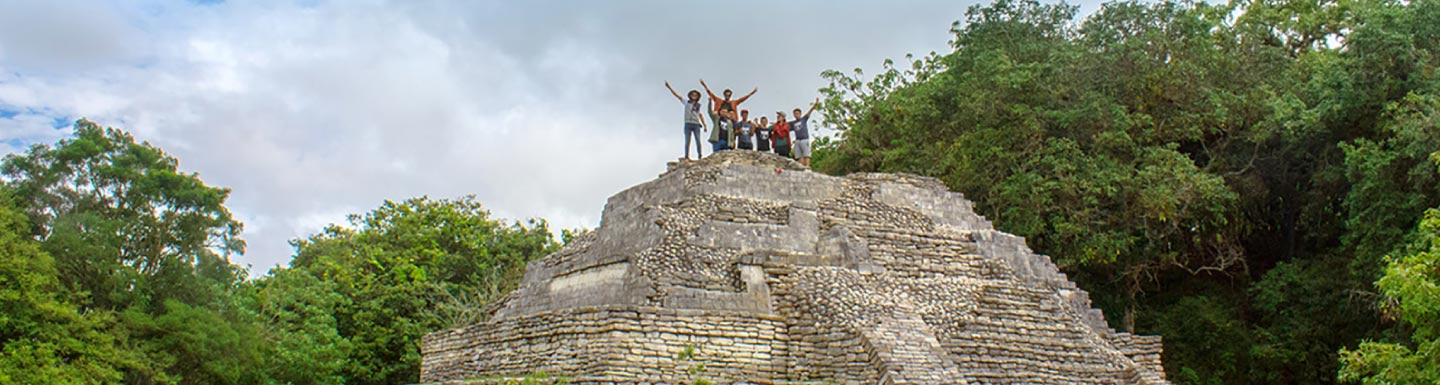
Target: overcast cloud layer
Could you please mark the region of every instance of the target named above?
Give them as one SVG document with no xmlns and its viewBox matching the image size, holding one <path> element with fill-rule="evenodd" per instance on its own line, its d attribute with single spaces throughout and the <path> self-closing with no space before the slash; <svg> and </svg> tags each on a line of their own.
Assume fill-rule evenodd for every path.
<svg viewBox="0 0 1440 385">
<path fill-rule="evenodd" d="M 474 194 L 497 216 L 511 219 L 546 218 L 554 228 L 595 227 L 607 196 L 654 177 L 681 154 L 680 111 L 661 82 L 669 80 L 683 93 L 703 78 L 715 88 L 761 89 L 745 107 L 771 114 L 813 102 L 824 82 L 818 74 L 825 69 L 875 68 L 884 58 L 947 50 L 948 29 L 972 2 L 732 1 L 728 2 L 640 1 L 613 3 L 593 1 L 369 1 L 105 2 L 0 0 L 0 154 L 13 153 L 33 143 L 52 143 L 69 134 L 70 123 L 81 117 L 124 129 L 178 157 L 184 170 L 198 172 L 207 184 L 233 189 L 228 206 L 245 224 L 249 250 L 235 262 L 252 266 L 252 275 L 288 262 L 292 251 L 286 242 L 380 205 L 383 200 L 422 196 L 445 198 Z"/>
</svg>

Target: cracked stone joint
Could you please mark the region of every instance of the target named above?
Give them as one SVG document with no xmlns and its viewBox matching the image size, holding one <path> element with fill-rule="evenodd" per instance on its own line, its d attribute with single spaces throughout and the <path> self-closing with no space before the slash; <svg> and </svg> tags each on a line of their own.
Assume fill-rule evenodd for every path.
<svg viewBox="0 0 1440 385">
<path fill-rule="evenodd" d="M 948 191 L 939 180 L 911 175 L 870 173 L 834 177 L 811 172 L 791 160 L 756 152 L 726 151 L 695 162 L 676 164 L 656 179 L 618 193 L 608 200 L 600 227 L 557 252 L 529 264 L 520 287 L 493 306 L 493 316 L 486 322 L 429 334 L 422 340 L 422 382 L 459 383 L 483 377 L 494 381 L 541 371 L 581 384 L 638 384 L 687 382 L 686 368 L 704 362 L 705 377 L 716 383 L 959 384 L 1167 384 L 1161 364 L 1161 338 L 1112 331 L 1087 297 L 1045 256 L 1032 253 L 1020 237 L 996 231 L 961 194 Z M 678 359 L 689 346 L 694 357 Z"/>
</svg>

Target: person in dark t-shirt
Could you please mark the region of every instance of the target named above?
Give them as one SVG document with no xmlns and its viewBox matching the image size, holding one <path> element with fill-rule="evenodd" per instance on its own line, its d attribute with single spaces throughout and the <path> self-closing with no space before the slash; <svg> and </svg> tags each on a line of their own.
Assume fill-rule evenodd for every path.
<svg viewBox="0 0 1440 385">
<path fill-rule="evenodd" d="M 736 138 L 736 149 L 747 150 L 754 150 L 753 129 L 753 124 L 749 119 L 749 115 L 748 110 L 741 110 L 741 114 L 740 118 L 736 120 L 734 131 Z"/>
<path fill-rule="evenodd" d="M 733 149 L 733 135 L 734 121 L 729 111 L 722 110 L 717 112 L 717 118 L 716 128 L 718 141 L 713 142 L 712 152 L 716 152 Z"/>
<path fill-rule="evenodd" d="M 808 127 L 808 120 L 812 112 L 818 106 L 819 100 L 818 97 L 815 102 L 809 109 L 802 114 L 801 108 L 796 108 L 792 111 L 795 119 L 790 122 L 790 128 L 795 134 L 795 145 L 794 150 L 796 159 L 800 161 L 805 166 L 809 167 L 811 154 L 811 136 Z"/>
<path fill-rule="evenodd" d="M 755 126 L 755 134 L 756 150 L 763 152 L 770 152 L 772 145 L 772 137 L 773 129 L 769 124 L 768 117 L 761 117 L 759 121 Z"/>
<path fill-rule="evenodd" d="M 714 108 L 714 102 L 706 101 L 706 111 L 710 112 L 710 125 L 713 125 L 714 130 L 710 130 L 710 149 L 711 153 L 719 153 L 720 150 L 730 150 L 730 141 L 726 140 L 731 136 L 724 131 L 724 127 L 720 127 L 720 111 Z"/>
</svg>

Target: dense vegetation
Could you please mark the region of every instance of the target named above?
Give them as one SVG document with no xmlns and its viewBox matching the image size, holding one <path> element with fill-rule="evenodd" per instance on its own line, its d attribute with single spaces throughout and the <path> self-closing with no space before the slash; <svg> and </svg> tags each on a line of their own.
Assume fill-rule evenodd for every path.
<svg viewBox="0 0 1440 385">
<path fill-rule="evenodd" d="M 885 171 L 935 176 L 969 197 L 1002 230 L 1027 236 L 1033 248 L 1048 254 L 1093 295 L 1117 328 L 1166 337 L 1166 369 L 1173 382 L 1187 384 L 1317 384 L 1345 379 L 1377 383 L 1439 383 L 1440 262 L 1436 261 L 1436 213 L 1421 225 L 1426 210 L 1440 206 L 1440 73 L 1440 0 L 1359 1 L 1245 0 L 1224 4 L 1181 2 L 1112 2 L 1080 21 L 1075 6 L 1020 0 L 1003 0 L 972 8 L 954 28 L 953 52 L 887 62 L 879 75 L 828 71 L 822 111 L 838 136 L 817 146 L 814 165 L 824 172 Z"/>
<path fill-rule="evenodd" d="M 418 381 L 420 335 L 480 318 L 484 305 L 513 287 L 526 262 L 557 247 L 544 221 L 506 224 L 495 220 L 474 199 L 436 200 L 421 198 L 386 203 L 369 213 L 351 216 L 349 226 L 332 226 L 306 239 L 294 240 L 295 256 L 288 268 L 276 268 L 259 279 L 246 280 L 247 272 L 228 260 L 246 246 L 237 236 L 241 229 L 224 205 L 229 190 L 205 185 L 196 175 L 179 172 L 177 161 L 149 143 L 138 143 L 126 133 L 81 120 L 72 136 L 53 146 L 40 145 L 6 158 L 1 169 L 7 180 L 0 188 L 0 375 L 0 384 L 398 384 Z"/>
<path fill-rule="evenodd" d="M 966 195 L 1003 230 L 1024 235 L 1088 289 L 1118 329 L 1165 336 L 1167 374 L 1178 384 L 1315 384 L 1342 381 L 1372 384 L 1434 384 L 1440 381 L 1440 84 L 1440 0 L 1350 1 L 1257 0 L 1234 3 L 1114 2 L 1080 21 L 1073 6 L 1016 0 L 974 7 L 954 29 L 953 52 L 913 58 L 876 76 L 828 71 L 824 113 L 838 137 L 818 143 L 814 165 L 825 172 L 890 171 L 935 176 Z M 229 259 L 244 250 L 240 225 L 224 205 L 229 193 L 180 170 L 177 159 L 122 132 L 82 120 L 68 139 L 4 158 L 0 191 L 0 384 L 398 384 L 418 378 L 418 339 L 424 333 L 481 319 L 486 305 L 512 288 L 525 263 L 558 247 L 544 221 L 507 223 L 492 218 L 473 198 L 394 201 L 299 240 L 291 264 L 253 280 Z"/>
</svg>

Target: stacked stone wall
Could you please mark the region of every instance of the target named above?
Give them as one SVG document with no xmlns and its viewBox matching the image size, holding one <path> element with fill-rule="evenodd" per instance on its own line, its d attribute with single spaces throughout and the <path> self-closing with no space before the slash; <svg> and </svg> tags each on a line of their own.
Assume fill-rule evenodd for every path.
<svg viewBox="0 0 1440 385">
<path fill-rule="evenodd" d="M 1147 381 L 1159 383 L 1164 381 L 1163 374 L 1162 355 L 1163 349 L 1161 336 L 1136 335 L 1128 333 L 1116 333 L 1112 339 L 1118 350 L 1146 370 L 1141 373 Z"/>
<path fill-rule="evenodd" d="M 755 381 L 766 383 L 785 376 L 789 342 L 785 323 L 782 319 L 731 312 L 675 310 L 645 307 L 598 307 L 549 312 L 430 334 L 423 339 L 425 359 L 421 369 L 421 379 L 446 379 L 449 383 L 502 378 L 518 378 L 537 373 L 560 375 L 577 384 L 605 383 L 646 384 L 691 382 L 688 369 L 703 364 L 704 370 L 699 376 L 724 383 Z M 680 358 L 687 347 L 693 351 L 693 358 Z"/>
<path fill-rule="evenodd" d="M 857 174 L 839 178 L 809 172 L 792 161 L 754 152 L 728 152 L 674 168 L 656 180 L 623 191 L 608 201 L 601 228 L 530 266 L 519 290 L 508 295 L 488 323 L 431 334 L 423 343 L 422 381 L 451 381 L 477 377 L 518 376 L 536 372 L 565 375 L 577 383 L 688 383 L 685 369 L 704 364 L 704 377 L 717 383 L 950 384 L 1164 384 L 1160 338 L 1113 332 L 1088 298 L 1048 257 L 1033 253 L 1020 237 L 996 231 L 959 193 L 949 192 L 937 179 L 901 174 Z M 692 359 L 677 358 L 688 346 L 696 351 Z"/>
</svg>

